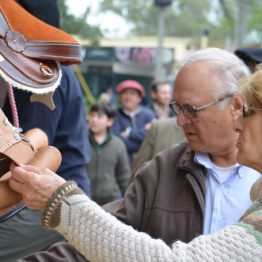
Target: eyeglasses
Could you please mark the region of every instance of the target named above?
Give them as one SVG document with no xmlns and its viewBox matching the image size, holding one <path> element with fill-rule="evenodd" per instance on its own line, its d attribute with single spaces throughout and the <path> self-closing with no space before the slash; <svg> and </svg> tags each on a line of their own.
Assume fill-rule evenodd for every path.
<svg viewBox="0 0 262 262">
<path fill-rule="evenodd" d="M 188 104 L 179 105 L 174 101 L 172 101 L 169 105 L 172 111 L 176 113 L 178 115 L 181 110 L 185 116 L 191 118 L 195 118 L 197 117 L 197 113 L 212 105 L 214 105 L 221 102 L 222 101 L 233 96 L 233 94 L 229 94 L 217 100 L 212 102 L 205 105 L 199 106 L 195 106 Z"/>
<path fill-rule="evenodd" d="M 254 112 L 251 111 L 262 111 L 262 109 L 260 108 L 252 107 L 246 106 L 248 105 L 243 105 L 242 111 L 243 113 L 243 117 L 246 118 L 252 115 Z"/>
</svg>

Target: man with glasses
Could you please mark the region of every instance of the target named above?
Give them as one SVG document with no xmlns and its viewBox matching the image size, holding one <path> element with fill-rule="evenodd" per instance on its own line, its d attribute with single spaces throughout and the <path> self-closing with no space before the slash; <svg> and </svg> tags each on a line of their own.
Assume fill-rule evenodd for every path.
<svg viewBox="0 0 262 262">
<path fill-rule="evenodd" d="M 186 60 L 175 80 L 173 100 L 170 104 L 171 109 L 176 112 L 178 125 L 183 129 L 188 142 L 177 145 L 163 151 L 150 161 L 143 165 L 137 172 L 133 182 L 127 190 L 124 199 L 107 205 L 105 209 L 126 223 L 131 225 L 140 231 L 148 232 L 152 237 L 163 239 L 168 245 L 178 239 L 187 242 L 200 234 L 209 234 L 217 231 L 225 226 L 234 224 L 251 204 L 249 193 L 251 186 L 260 176 L 256 171 L 240 165 L 236 162 L 238 134 L 233 130 L 233 120 L 237 113 L 232 106 L 235 98 L 234 94 L 238 91 L 238 80 L 250 74 L 248 68 L 234 55 L 226 51 L 215 48 L 209 48 L 191 54 Z"/>
<path fill-rule="evenodd" d="M 209 48 L 193 53 L 188 57 L 177 76 L 175 81 L 173 99 L 170 106 L 177 114 L 177 123 L 183 130 L 188 142 L 173 146 L 161 152 L 152 159 L 141 166 L 138 170 L 134 179 L 126 191 L 124 198 L 107 204 L 104 208 L 123 222 L 132 226 L 139 231 L 146 232 L 154 238 L 159 238 L 170 245 L 177 240 L 188 242 L 198 235 L 213 233 L 226 226 L 234 224 L 251 204 L 249 193 L 251 186 L 260 177 L 259 173 L 245 166 L 241 166 L 236 162 L 238 133 L 233 130 L 233 120 L 240 112 L 232 106 L 236 98 L 235 94 L 238 90 L 238 80 L 250 74 L 248 68 L 235 55 L 217 48 Z M 59 261 L 68 261 L 67 256 L 72 256 L 73 249 L 68 243 L 58 243 L 53 250 L 52 259 L 56 249 L 60 251 Z M 86 261 L 79 258 L 74 261 Z"/>
<path fill-rule="evenodd" d="M 186 116 L 191 118 L 195 118 L 197 117 L 197 113 L 205 109 L 210 106 L 214 105 L 224 100 L 233 96 L 232 94 L 230 94 L 223 96 L 223 97 L 216 100 L 207 104 L 199 106 L 193 106 L 189 104 L 180 105 L 178 104 L 174 101 L 172 101 L 169 105 L 172 111 L 176 113 L 178 115 L 180 111 Z"/>
</svg>

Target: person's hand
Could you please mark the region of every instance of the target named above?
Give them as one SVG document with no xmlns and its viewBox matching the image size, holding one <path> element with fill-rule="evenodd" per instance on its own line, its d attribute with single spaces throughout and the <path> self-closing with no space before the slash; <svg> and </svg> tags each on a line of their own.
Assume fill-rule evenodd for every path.
<svg viewBox="0 0 262 262">
<path fill-rule="evenodd" d="M 129 137 L 129 135 L 132 129 L 131 127 L 128 127 L 124 130 L 126 131 L 121 132 L 120 135 L 125 138 Z"/>
<path fill-rule="evenodd" d="M 26 206 L 31 209 L 43 211 L 46 205 L 48 200 L 57 189 L 66 182 L 63 178 L 59 176 L 47 168 L 43 169 L 35 166 L 27 165 L 15 166 L 17 165 L 12 164 L 10 168 L 12 175 L 9 181 L 9 185 L 13 190 L 18 192 L 22 195 L 22 199 Z"/>
<path fill-rule="evenodd" d="M 151 123 L 150 121 L 149 123 L 148 123 L 143 127 L 147 130 L 149 130 L 150 129 L 152 124 Z"/>
</svg>

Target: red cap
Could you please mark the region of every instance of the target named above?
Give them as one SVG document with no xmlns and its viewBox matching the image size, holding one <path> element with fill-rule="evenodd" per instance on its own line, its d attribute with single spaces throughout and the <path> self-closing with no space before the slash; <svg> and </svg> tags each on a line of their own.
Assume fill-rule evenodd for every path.
<svg viewBox="0 0 262 262">
<path fill-rule="evenodd" d="M 116 89 L 117 93 L 121 93 L 123 91 L 127 89 L 134 89 L 138 91 L 143 98 L 145 95 L 145 91 L 142 85 L 138 82 L 134 80 L 126 80 L 124 81 L 119 83 L 116 87 Z"/>
</svg>

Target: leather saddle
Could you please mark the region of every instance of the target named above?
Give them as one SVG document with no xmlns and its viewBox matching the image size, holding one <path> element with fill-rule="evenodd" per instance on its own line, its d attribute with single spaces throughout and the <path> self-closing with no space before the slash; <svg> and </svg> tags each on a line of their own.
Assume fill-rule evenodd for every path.
<svg viewBox="0 0 262 262">
<path fill-rule="evenodd" d="M 45 23 L 33 16 L 24 9 L 14 0 L 0 0 L 0 74 L 3 79 L 14 87 L 29 91 L 35 94 L 45 94 L 54 91 L 59 84 L 61 78 L 60 63 L 67 65 L 81 62 L 80 46 L 73 37 L 64 32 Z"/>
<path fill-rule="evenodd" d="M 11 163 L 13 162 L 17 164 L 26 163 L 34 156 L 35 152 L 35 148 L 25 136 L 21 134 L 21 129 L 13 127 L 1 109 L 0 110 L 0 178 L 9 171 Z"/>
<path fill-rule="evenodd" d="M 14 0 L 0 0 L 0 76 L 10 85 L 17 88 L 31 92 L 35 95 L 48 96 L 53 93 L 60 83 L 62 73 L 59 64 L 68 65 L 81 62 L 80 46 L 75 39 L 68 34 L 58 29 L 43 22 L 32 15 L 23 8 Z M 1 197 L 0 206 L 8 208 L 1 211 L 0 216 L 11 210 L 12 215 L 20 211 L 17 209 L 13 209 L 12 203 L 18 203 L 22 197 L 10 189 L 7 177 L 12 161 L 18 165 L 21 163 L 30 163 L 56 171 L 60 164 L 61 160 L 61 156 L 58 150 L 53 147 L 45 145 L 42 149 L 36 150 L 34 145 L 25 136 L 20 133 L 20 129 L 13 126 L 7 119 L 1 109 L 0 112 L 0 189 Z"/>
<path fill-rule="evenodd" d="M 55 172 L 61 164 L 61 154 L 56 148 L 48 145 L 48 137 L 41 129 L 35 128 L 27 131 L 25 135 L 21 134 L 19 128 L 15 128 L 8 120 L 2 110 L 0 108 L 0 196 L 1 194 L 0 203 L 0 223 L 9 219 L 25 207 L 21 202 L 22 198 L 21 195 L 14 191 L 9 187 L 8 180 L 10 177 L 10 166 L 12 162 L 18 165 L 22 163 L 36 165 L 43 168 L 48 168 Z"/>
</svg>

